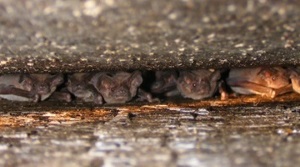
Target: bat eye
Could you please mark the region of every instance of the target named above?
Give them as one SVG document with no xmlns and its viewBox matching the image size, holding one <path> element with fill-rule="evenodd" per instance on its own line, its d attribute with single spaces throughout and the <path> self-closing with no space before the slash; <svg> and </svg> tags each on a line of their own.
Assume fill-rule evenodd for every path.
<svg viewBox="0 0 300 167">
<path fill-rule="evenodd" d="M 275 81 L 276 79 L 276 77 L 272 77 L 272 80 Z"/>
<path fill-rule="evenodd" d="M 196 87 L 196 83 L 193 83 L 193 87 Z"/>
</svg>

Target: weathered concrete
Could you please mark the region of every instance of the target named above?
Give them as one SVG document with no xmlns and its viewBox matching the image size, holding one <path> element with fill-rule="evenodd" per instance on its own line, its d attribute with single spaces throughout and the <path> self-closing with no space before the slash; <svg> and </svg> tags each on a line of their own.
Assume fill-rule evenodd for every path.
<svg viewBox="0 0 300 167">
<path fill-rule="evenodd" d="M 272 1 L 258 0 L 249 0 L 245 1 L 235 0 L 222 1 L 214 0 L 184 0 L 163 1 L 159 0 L 102 0 L 98 1 L 90 0 L 85 1 L 75 0 L 60 1 L 36 0 L 10 1 L 0 0 L 0 72 L 64 72 L 106 70 L 140 69 L 185 68 L 216 68 L 237 66 L 274 65 L 300 64 L 300 29 L 300 1 L 286 0 L 276 0 Z"/>
<path fill-rule="evenodd" d="M 291 105 L 274 104 L 270 106 L 227 107 L 197 108 L 175 108 L 151 110 L 144 108 L 139 111 L 119 110 L 113 115 L 109 114 L 104 120 L 100 117 L 92 123 L 84 123 L 77 119 L 79 115 L 73 115 L 74 119 L 55 121 L 51 121 L 51 117 L 55 117 L 60 114 L 44 112 L 45 122 L 39 121 L 40 125 L 32 124 L 30 117 L 23 117 L 28 120 L 28 125 L 17 127 L 2 127 L 0 133 L 0 166 L 68 166 L 72 167 L 81 166 L 192 166 L 278 166 L 296 166 L 300 163 L 299 156 L 300 144 L 299 106 L 295 103 Z M 68 118 L 75 111 L 59 115 L 62 118 Z M 84 120 L 84 116 L 80 117 Z"/>
<path fill-rule="evenodd" d="M 41 102 L 37 104 L 5 102 L 1 101 L 0 128 L 0 166 L 75 166 L 191 166 L 296 166 L 300 163 L 299 156 L 300 143 L 299 104 L 300 95 L 294 93 L 277 97 L 273 100 L 254 96 L 243 96 L 225 101 L 210 99 L 202 101 L 188 101 L 177 103 L 166 102 L 162 104 L 136 104 L 114 106 L 110 105 L 98 106 L 87 104 Z M 244 103 L 244 107 L 236 106 Z M 288 99 L 293 102 L 285 103 Z"/>
<path fill-rule="evenodd" d="M 198 101 L 187 99 L 173 99 L 159 103 L 158 102 L 152 103 L 143 103 L 134 101 L 126 104 L 110 104 L 98 105 L 91 103 L 72 102 L 72 103 L 52 101 L 45 101 L 37 103 L 27 102 L 15 102 L 0 100 L 0 127 L 12 127 L 35 126 L 44 126 L 50 124 L 58 124 L 56 123 L 71 124 L 81 122 L 81 123 L 102 121 L 104 122 L 110 120 L 120 112 L 132 113 L 133 112 L 141 114 L 147 112 L 167 111 L 172 110 L 176 111 L 187 108 L 192 110 L 193 109 L 216 107 L 220 108 L 224 107 L 249 106 L 254 106 L 286 104 L 292 103 L 295 104 L 300 101 L 300 94 L 294 93 L 284 94 L 273 99 L 256 96 L 240 96 L 224 100 L 220 100 L 215 98 L 211 98 Z"/>
</svg>

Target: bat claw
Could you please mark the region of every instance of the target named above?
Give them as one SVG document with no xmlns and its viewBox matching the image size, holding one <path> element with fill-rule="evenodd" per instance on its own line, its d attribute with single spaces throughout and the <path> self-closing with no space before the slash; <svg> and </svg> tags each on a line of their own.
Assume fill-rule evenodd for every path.
<svg viewBox="0 0 300 167">
<path fill-rule="evenodd" d="M 34 103 L 35 102 L 36 103 L 40 101 L 41 97 L 40 99 L 40 95 L 36 94 L 35 94 L 32 99 Z"/>
<path fill-rule="evenodd" d="M 98 95 L 100 96 L 96 96 L 93 102 L 96 104 L 100 104 L 98 105 L 103 104 L 103 100 L 102 96 Z"/>
<path fill-rule="evenodd" d="M 67 102 L 71 102 L 72 100 L 72 98 L 70 94 L 66 94 L 64 100 Z"/>
</svg>

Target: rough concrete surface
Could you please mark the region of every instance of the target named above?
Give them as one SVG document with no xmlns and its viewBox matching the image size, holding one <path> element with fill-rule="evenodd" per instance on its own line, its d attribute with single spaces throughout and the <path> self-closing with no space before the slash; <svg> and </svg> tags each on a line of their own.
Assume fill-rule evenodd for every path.
<svg viewBox="0 0 300 167">
<path fill-rule="evenodd" d="M 299 155 L 300 145 L 299 104 L 300 96 L 296 94 L 289 94 L 277 97 L 273 100 L 256 96 L 242 96 L 225 101 L 210 99 L 202 101 L 186 101 L 179 103 L 167 102 L 160 104 L 132 103 L 128 105 L 114 105 L 94 106 L 90 104 L 79 104 L 43 102 L 38 104 L 27 103 L 1 102 L 0 135 L 0 166 L 37 166 L 54 167 L 67 166 L 73 167 L 80 166 L 116 166 L 120 167 L 127 166 L 205 166 L 209 167 L 216 166 L 296 166 L 300 163 Z"/>
<path fill-rule="evenodd" d="M 27 126 L 17 127 L 2 127 L 0 134 L 0 166 L 74 166 L 155 166 L 219 166 L 297 166 L 300 162 L 300 144 L 299 107 L 292 105 L 274 104 L 270 106 L 226 107 L 196 108 L 180 108 L 172 107 L 168 109 L 152 111 L 145 109 L 139 112 L 135 111 L 121 110 L 103 120 L 94 121 L 89 123 L 77 121 L 50 121 L 46 124 L 32 126 L 29 119 Z M 41 111 L 45 116 L 52 117 L 56 115 Z"/>
<path fill-rule="evenodd" d="M 276 0 L 272 1 L 264 0 L 229 0 L 225 1 L 213 0 L 174 0 L 170 1 L 152 0 L 101 0 L 97 1 L 91 0 L 82 1 L 78 0 L 69 0 L 65 1 L 59 0 L 32 0 L 14 1 L 0 0 L 0 72 L 59 72 L 140 69 L 191 68 L 211 68 L 256 66 L 260 65 L 299 64 L 300 60 L 299 44 L 300 4 L 297 0 Z"/>
</svg>

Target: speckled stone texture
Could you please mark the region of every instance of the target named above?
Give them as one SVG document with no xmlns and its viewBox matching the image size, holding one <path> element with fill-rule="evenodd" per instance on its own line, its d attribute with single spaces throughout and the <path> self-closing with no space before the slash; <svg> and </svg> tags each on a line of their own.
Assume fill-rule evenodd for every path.
<svg viewBox="0 0 300 167">
<path fill-rule="evenodd" d="M 229 0 L 225 1 L 213 0 L 174 0 L 170 1 L 154 0 L 88 0 L 84 1 L 76 0 L 63 1 L 59 0 L 28 0 L 16 1 L 0 0 L 0 72 L 63 72 L 86 71 L 137 69 L 195 68 L 210 68 L 239 67 L 265 65 L 294 65 L 300 63 L 300 28 L 300 1 L 288 0 L 276 0 L 272 1 L 262 0 Z"/>
<path fill-rule="evenodd" d="M 114 166 L 123 167 L 136 166 L 155 167 L 196 167 L 200 166 L 207 167 L 222 167 L 281 166 L 297 166 L 300 162 L 299 156 L 300 140 L 299 107 L 274 105 L 270 107 L 237 107 L 204 109 L 180 108 L 147 113 L 133 112 L 129 117 L 127 113 L 121 112 L 103 122 L 89 123 L 72 123 L 64 121 L 56 122 L 51 121 L 46 125 L 9 128 L 2 127 L 0 133 L 0 166 L 17 166 L 72 167 L 101 167 L 110 167 Z M 50 118 L 56 114 L 42 113 Z"/>
</svg>

